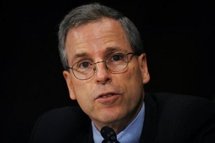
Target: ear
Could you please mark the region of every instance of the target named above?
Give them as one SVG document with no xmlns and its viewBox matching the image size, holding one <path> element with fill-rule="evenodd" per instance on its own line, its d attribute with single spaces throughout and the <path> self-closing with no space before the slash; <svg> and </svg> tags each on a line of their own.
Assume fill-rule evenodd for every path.
<svg viewBox="0 0 215 143">
<path fill-rule="evenodd" d="M 144 84 L 148 83 L 150 79 L 150 75 L 148 71 L 148 69 L 146 55 L 144 52 L 143 54 L 142 54 L 138 57 L 139 67 L 141 71 L 143 83 Z"/>
<path fill-rule="evenodd" d="M 71 74 L 67 71 L 65 71 L 67 70 L 63 71 L 63 74 L 64 78 L 66 81 L 69 92 L 69 95 L 72 100 L 76 100 L 76 95 L 74 90 L 74 86 L 72 80 Z"/>
</svg>

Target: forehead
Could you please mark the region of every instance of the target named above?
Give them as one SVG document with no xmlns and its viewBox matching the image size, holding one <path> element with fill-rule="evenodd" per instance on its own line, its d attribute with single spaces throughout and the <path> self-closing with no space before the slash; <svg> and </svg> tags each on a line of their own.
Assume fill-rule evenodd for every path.
<svg viewBox="0 0 215 143">
<path fill-rule="evenodd" d="M 112 19 L 106 18 L 104 18 L 97 21 L 94 21 L 80 26 L 76 28 L 71 29 L 68 33 L 66 40 L 65 47 L 66 45 L 66 51 L 68 55 L 68 58 L 73 57 L 77 54 L 83 53 L 88 54 L 95 54 L 104 52 L 108 49 L 112 49 L 127 50 L 131 50 L 131 48 L 126 35 L 121 25 L 118 21 Z"/>
</svg>

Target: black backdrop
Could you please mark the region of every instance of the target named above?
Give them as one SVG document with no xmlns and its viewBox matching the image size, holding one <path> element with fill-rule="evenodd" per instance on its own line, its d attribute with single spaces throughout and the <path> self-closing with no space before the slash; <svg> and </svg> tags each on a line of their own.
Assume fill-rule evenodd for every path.
<svg viewBox="0 0 215 143">
<path fill-rule="evenodd" d="M 23 2 L 1 2 L 0 8 L 1 12 L 0 24 L 1 24 L 1 77 L 1 127 L 1 140 L 6 140 L 3 142 L 20 143 L 25 143 L 28 139 L 33 125 L 38 116 L 50 109 L 74 104 L 69 98 L 66 85 L 62 76 L 62 68 L 58 54 L 57 45 L 57 35 L 58 25 L 65 14 L 75 6 L 93 1 L 65 0 L 58 2 L 54 1 L 47 3 L 37 1 Z M 146 92 L 172 92 L 200 96 L 214 100 L 214 70 L 215 66 L 214 35 L 215 26 L 214 19 L 215 14 L 213 5 L 207 1 L 188 1 L 154 0 L 147 1 L 135 0 L 130 1 L 100 0 L 100 2 L 117 9 L 121 11 L 136 23 L 141 33 L 148 57 L 149 70 L 151 74 L 151 79 L 150 83 L 146 85 Z"/>
</svg>

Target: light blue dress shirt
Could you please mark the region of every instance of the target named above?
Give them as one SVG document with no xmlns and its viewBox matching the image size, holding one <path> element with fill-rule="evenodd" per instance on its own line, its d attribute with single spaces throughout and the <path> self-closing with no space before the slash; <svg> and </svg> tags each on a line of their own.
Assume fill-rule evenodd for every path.
<svg viewBox="0 0 215 143">
<path fill-rule="evenodd" d="M 119 133 L 117 135 L 117 140 L 121 143 L 139 143 L 142 131 L 144 120 L 145 108 L 145 104 L 143 103 L 142 107 L 138 114 L 130 124 L 123 130 Z M 92 121 L 92 123 L 93 135 L 94 143 L 101 143 L 103 141 L 103 137 L 101 136 L 100 131 L 99 132 Z"/>
</svg>

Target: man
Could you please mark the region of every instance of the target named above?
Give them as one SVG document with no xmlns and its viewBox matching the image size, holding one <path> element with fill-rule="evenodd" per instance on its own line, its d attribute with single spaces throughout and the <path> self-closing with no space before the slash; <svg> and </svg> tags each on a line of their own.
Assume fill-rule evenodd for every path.
<svg viewBox="0 0 215 143">
<path fill-rule="evenodd" d="M 97 143 L 106 142 L 135 143 L 143 142 L 146 143 L 163 142 L 168 143 L 215 142 L 215 105 L 206 100 L 187 96 L 188 97 L 170 94 L 150 95 L 145 95 L 143 85 L 150 81 L 146 58 L 139 33 L 137 29 L 131 21 L 120 13 L 108 7 L 96 3 L 81 6 L 74 9 L 64 18 L 60 25 L 59 32 L 59 48 L 62 61 L 64 68 L 63 75 L 66 81 L 69 91 L 70 98 L 77 101 L 80 107 L 70 107 L 54 110 L 42 116 L 36 125 L 31 140 L 32 143 L 70 143 L 93 142 Z M 109 132 L 102 127 L 109 127 L 111 136 L 105 138 L 102 132 Z M 111 141 L 112 137 L 118 140 Z"/>
</svg>

